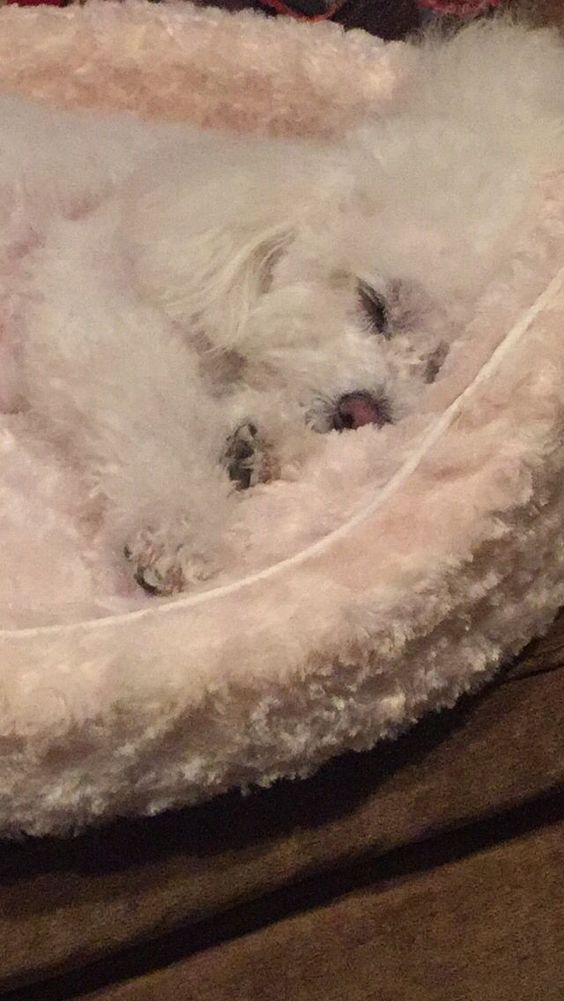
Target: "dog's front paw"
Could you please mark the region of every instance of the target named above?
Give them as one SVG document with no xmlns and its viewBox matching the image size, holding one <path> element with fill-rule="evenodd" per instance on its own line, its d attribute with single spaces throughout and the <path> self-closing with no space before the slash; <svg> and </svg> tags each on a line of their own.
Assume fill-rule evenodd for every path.
<svg viewBox="0 0 564 1001">
<path fill-rule="evenodd" d="M 210 579 L 216 571 L 216 567 L 206 554 L 198 550 L 192 541 L 181 541 L 172 533 L 143 529 L 129 542 L 124 546 L 124 554 L 133 567 L 135 581 L 148 593 L 154 595 L 170 596 L 187 590 Z"/>
<path fill-rule="evenodd" d="M 276 465 L 267 442 L 259 432 L 255 424 L 248 422 L 240 425 L 228 439 L 224 457 L 224 461 L 229 477 L 239 490 L 244 490 L 274 478 L 276 474 Z"/>
</svg>

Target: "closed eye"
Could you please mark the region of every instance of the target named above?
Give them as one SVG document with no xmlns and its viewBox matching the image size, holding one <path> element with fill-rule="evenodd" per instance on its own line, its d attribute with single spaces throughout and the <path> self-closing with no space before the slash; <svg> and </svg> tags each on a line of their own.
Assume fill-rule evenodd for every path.
<svg viewBox="0 0 564 1001">
<path fill-rule="evenodd" d="M 388 339 L 391 335 L 388 310 L 385 299 L 380 295 L 369 285 L 363 281 L 359 281 L 357 285 L 357 291 L 359 302 L 363 312 L 368 319 L 371 329 Z"/>
</svg>

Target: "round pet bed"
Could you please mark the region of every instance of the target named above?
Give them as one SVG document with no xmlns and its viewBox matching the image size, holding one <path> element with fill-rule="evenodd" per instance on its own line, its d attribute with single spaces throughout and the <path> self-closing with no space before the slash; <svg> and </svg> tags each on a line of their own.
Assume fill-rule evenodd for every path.
<svg viewBox="0 0 564 1001">
<path fill-rule="evenodd" d="M 561 344 L 564 298 L 564 186 L 557 170 L 546 181 L 536 227 L 501 274 L 495 275 L 469 328 L 461 333 L 419 414 L 376 433 L 371 428 L 329 440 L 322 459 L 295 478 L 260 488 L 245 502 L 238 540 L 258 526 L 229 569 L 204 590 L 169 601 L 146 598 L 101 549 L 83 503 L 80 476 L 36 441 L 22 414 L 0 414 L 0 496 L 2 579 L 0 583 L 0 834 L 62 834 L 114 816 L 151 813 L 197 801 L 226 790 L 309 773 L 332 755 L 394 736 L 429 710 L 452 704 L 547 626 L 564 600 L 564 450 L 560 436 L 564 417 L 564 355 Z M 304 135 L 337 132 L 396 97 L 411 64 L 411 50 L 325 24 L 312 26 L 180 5 L 92 3 L 82 8 L 0 11 L 0 86 L 53 104 L 131 110 L 156 118 Z"/>
</svg>

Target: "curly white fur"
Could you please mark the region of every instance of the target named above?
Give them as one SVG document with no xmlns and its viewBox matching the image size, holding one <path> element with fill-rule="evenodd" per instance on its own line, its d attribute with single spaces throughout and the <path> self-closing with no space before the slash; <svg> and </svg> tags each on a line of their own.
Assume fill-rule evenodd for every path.
<svg viewBox="0 0 564 1001">
<path fill-rule="evenodd" d="M 147 125 L 129 117 L 49 112 L 12 97 L 1 99 L 0 185 L 4 188 L 0 265 L 17 271 L 17 292 L 4 307 L 17 374 L 3 385 L 13 407 L 26 403 L 44 432 L 79 457 L 105 502 L 107 525 L 116 546 L 124 547 L 144 585 L 167 594 L 213 573 L 237 495 L 226 471 L 226 444 L 239 426 L 251 422 L 268 442 L 278 467 L 323 443 L 316 431 L 332 428 L 337 400 L 359 390 L 386 404 L 395 418 L 416 405 L 433 365 L 472 314 L 480 292 L 536 211 L 536 184 L 543 169 L 564 147 L 564 58 L 554 37 L 501 24 L 471 27 L 446 43 L 428 39 L 420 48 L 411 83 L 399 105 L 336 142 L 312 143 L 207 133 L 183 127 Z M 389 337 L 372 329 L 358 288 L 370 287 L 385 306 Z"/>
</svg>

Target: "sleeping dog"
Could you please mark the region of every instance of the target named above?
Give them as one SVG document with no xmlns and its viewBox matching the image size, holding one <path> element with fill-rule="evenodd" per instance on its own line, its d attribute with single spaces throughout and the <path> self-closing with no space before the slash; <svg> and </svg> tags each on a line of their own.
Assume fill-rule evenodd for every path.
<svg viewBox="0 0 564 1001">
<path fill-rule="evenodd" d="M 394 108 L 331 142 L 291 141 L 204 132 L 182 126 L 148 125 L 132 117 L 53 112 L 8 96 L 0 100 L 0 265 L 11 293 L 1 293 L 4 406 L 29 409 L 39 429 L 82 464 L 93 490 L 102 496 L 109 535 L 131 563 L 133 575 L 145 589 L 165 595 L 180 591 L 214 575 L 223 531 L 242 492 L 323 447 L 323 432 L 348 433 L 365 424 L 378 429 L 416 408 L 426 384 L 436 376 L 450 343 L 469 319 L 489 278 L 534 216 L 539 178 L 564 147 L 564 58 L 556 37 L 494 22 L 473 25 L 449 40 L 424 39 L 414 50 L 409 75 Z"/>
</svg>

